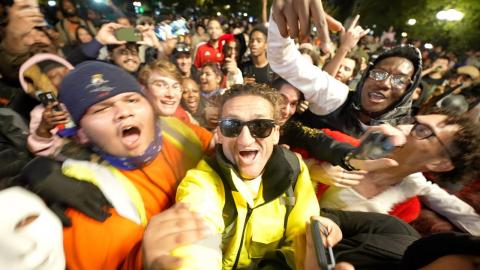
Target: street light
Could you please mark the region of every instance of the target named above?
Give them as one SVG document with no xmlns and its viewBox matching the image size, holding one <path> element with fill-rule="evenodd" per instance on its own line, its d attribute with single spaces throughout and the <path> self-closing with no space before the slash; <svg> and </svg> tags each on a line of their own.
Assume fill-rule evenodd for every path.
<svg viewBox="0 0 480 270">
<path fill-rule="evenodd" d="M 407 24 L 412 26 L 416 24 L 416 19 L 412 18 L 410 18 L 407 22 Z"/>
<path fill-rule="evenodd" d="M 407 37 L 408 35 L 408 33 L 404 32 L 402 32 L 401 35 L 403 37 Z"/>
<path fill-rule="evenodd" d="M 436 15 L 437 19 L 441 20 L 452 21 L 460 21 L 464 16 L 465 15 L 461 12 L 457 10 L 453 9 L 448 9 L 450 10 L 439 11 Z"/>
<path fill-rule="evenodd" d="M 433 45 L 430 43 L 425 43 L 424 46 L 425 49 L 433 49 Z"/>
</svg>

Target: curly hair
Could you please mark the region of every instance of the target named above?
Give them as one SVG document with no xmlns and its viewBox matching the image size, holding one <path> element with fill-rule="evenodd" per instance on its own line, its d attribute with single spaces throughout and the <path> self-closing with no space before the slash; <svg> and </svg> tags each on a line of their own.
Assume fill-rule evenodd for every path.
<svg viewBox="0 0 480 270">
<path fill-rule="evenodd" d="M 158 60 L 150 63 L 144 66 L 140 71 L 138 77 L 139 80 L 142 85 L 147 86 L 148 84 L 148 80 L 152 73 L 155 72 L 161 73 L 162 75 L 170 77 L 176 80 L 180 83 L 182 82 L 182 77 L 180 73 L 175 64 L 172 63 L 167 60 Z"/>
<path fill-rule="evenodd" d="M 438 180 L 453 183 L 461 182 L 462 183 L 472 180 L 480 176 L 480 125 L 476 123 L 465 114 L 459 115 L 454 114 L 451 112 L 436 108 L 433 108 L 425 114 L 442 114 L 447 116 L 447 119 L 443 122 L 447 125 L 459 125 L 459 130 L 454 135 L 451 148 L 453 149 L 453 155 L 451 158 L 451 162 L 453 163 L 454 169 L 450 171 L 437 174 Z"/>
<path fill-rule="evenodd" d="M 252 83 L 244 85 L 240 84 L 233 85 L 232 87 L 224 92 L 224 94 L 218 96 L 216 102 L 217 105 L 218 103 L 219 113 L 220 116 L 224 105 L 227 101 L 240 96 L 257 96 L 262 98 L 266 100 L 273 106 L 273 110 L 274 116 L 273 120 L 278 124 L 281 118 L 280 111 L 280 106 L 283 100 L 281 96 L 278 91 L 265 84 Z"/>
</svg>

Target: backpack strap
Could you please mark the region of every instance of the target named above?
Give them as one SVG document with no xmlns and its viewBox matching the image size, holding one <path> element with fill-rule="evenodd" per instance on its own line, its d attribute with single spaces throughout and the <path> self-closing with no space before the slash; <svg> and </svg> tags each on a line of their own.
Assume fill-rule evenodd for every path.
<svg viewBox="0 0 480 270">
<path fill-rule="evenodd" d="M 285 157 L 287 161 L 291 166 L 293 170 L 293 176 L 291 184 L 288 188 L 285 193 L 285 202 L 286 212 L 284 218 L 284 230 L 285 232 L 278 246 L 279 247 L 284 246 L 286 238 L 285 235 L 287 228 L 288 217 L 296 203 L 296 199 L 294 191 L 298 177 L 300 173 L 300 165 L 299 158 L 292 152 L 287 150 L 283 151 Z"/>
<path fill-rule="evenodd" d="M 237 212 L 234 201 L 231 191 L 226 189 L 225 186 L 229 184 L 225 181 L 226 178 L 214 155 L 205 158 L 205 160 L 210 167 L 219 175 L 224 186 L 225 201 L 222 213 L 224 221 L 225 229 L 226 229 L 233 225 L 235 220 L 237 216 Z"/>
</svg>

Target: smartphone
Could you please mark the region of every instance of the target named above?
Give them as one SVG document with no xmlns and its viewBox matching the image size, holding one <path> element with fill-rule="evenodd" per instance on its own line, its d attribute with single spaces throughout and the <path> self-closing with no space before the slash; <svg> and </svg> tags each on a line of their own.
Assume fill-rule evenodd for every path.
<svg viewBox="0 0 480 270">
<path fill-rule="evenodd" d="M 389 153 L 392 152 L 395 147 L 390 140 L 386 135 L 380 132 L 371 132 L 361 143 L 359 147 L 358 147 L 356 151 L 355 156 L 361 159 L 376 159 L 381 158 L 385 156 Z"/>
<path fill-rule="evenodd" d="M 325 248 L 323 244 L 322 237 L 322 233 L 325 237 L 329 235 L 325 228 L 319 221 L 315 219 L 311 221 L 311 229 L 315 250 L 318 265 L 321 270 L 329 270 L 334 269 L 335 265 L 335 260 L 333 252 L 332 247 Z"/>
<path fill-rule="evenodd" d="M 46 107 L 51 104 L 58 101 L 55 95 L 51 92 L 43 92 L 39 91 L 37 94 L 37 96 L 44 106 Z M 60 105 L 58 104 L 52 108 L 52 109 L 57 112 L 59 112 L 63 111 Z"/>
<path fill-rule="evenodd" d="M 141 41 L 142 40 L 142 36 L 139 30 L 135 28 L 120 28 L 116 30 L 115 31 L 115 38 L 120 41 L 135 42 Z"/>
</svg>

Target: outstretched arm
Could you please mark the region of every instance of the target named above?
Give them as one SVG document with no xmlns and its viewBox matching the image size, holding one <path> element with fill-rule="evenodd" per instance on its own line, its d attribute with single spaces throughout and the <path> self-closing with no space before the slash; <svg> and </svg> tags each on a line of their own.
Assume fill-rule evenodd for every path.
<svg viewBox="0 0 480 270">
<path fill-rule="evenodd" d="M 268 42 L 268 51 L 267 56 L 272 70 L 298 89 L 303 92 L 306 100 L 310 103 L 309 110 L 318 115 L 326 115 L 336 110 L 346 101 L 349 91 L 347 86 L 326 73 L 303 58 L 297 49 L 292 39 L 282 37 L 276 22 L 271 16 L 269 25 Z"/>
</svg>

